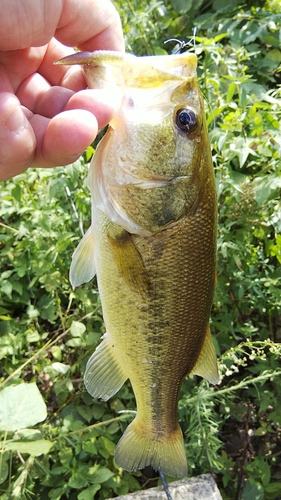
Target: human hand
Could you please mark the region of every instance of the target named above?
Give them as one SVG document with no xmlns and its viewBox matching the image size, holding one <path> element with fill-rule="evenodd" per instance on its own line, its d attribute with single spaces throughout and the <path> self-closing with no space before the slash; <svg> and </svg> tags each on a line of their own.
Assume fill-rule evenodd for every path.
<svg viewBox="0 0 281 500">
<path fill-rule="evenodd" d="M 0 25 L 0 182 L 20 173 L 30 167 L 47 167 L 72 163 L 96 137 L 98 130 L 109 122 L 114 112 L 114 97 L 104 91 L 88 89 L 80 66 L 72 67 L 53 65 L 53 62 L 73 52 L 72 46 L 83 51 L 106 50 L 124 51 L 124 45 L 120 18 L 110 0 L 46 0 L 26 0 L 22 2 L 15 0 L 2 0 Z"/>
</svg>

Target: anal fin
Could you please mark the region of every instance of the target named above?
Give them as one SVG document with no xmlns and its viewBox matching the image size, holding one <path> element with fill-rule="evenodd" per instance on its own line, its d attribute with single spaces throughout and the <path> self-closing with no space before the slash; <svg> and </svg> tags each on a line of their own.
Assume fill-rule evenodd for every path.
<svg viewBox="0 0 281 500">
<path fill-rule="evenodd" d="M 208 327 L 207 333 L 199 356 L 195 365 L 190 373 L 192 375 L 198 375 L 206 379 L 211 383 L 215 385 L 219 383 L 219 377 L 215 350 L 209 326 Z"/>
<path fill-rule="evenodd" d="M 110 343 L 108 335 L 105 334 L 102 341 L 89 359 L 86 368 L 84 376 L 84 381 L 86 389 L 93 397 L 100 398 L 105 401 L 106 401 L 116 393 L 122 386 L 128 378 L 123 369 L 117 360 L 114 354 L 114 346 Z"/>
</svg>

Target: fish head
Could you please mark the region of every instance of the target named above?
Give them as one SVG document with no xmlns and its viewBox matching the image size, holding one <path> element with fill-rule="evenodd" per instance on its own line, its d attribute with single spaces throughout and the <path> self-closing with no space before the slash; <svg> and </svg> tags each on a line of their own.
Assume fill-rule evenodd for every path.
<svg viewBox="0 0 281 500">
<path fill-rule="evenodd" d="M 118 224 L 129 232 L 143 236 L 156 233 L 196 210 L 202 190 L 207 183 L 210 173 L 210 150 L 205 121 L 203 99 L 198 85 L 196 72 L 197 58 L 192 52 L 175 55 L 137 57 L 129 54 L 107 51 L 99 51 L 92 53 L 80 53 L 64 58 L 63 63 L 82 63 L 89 87 L 107 89 L 115 95 L 118 106 L 107 132 L 98 147 L 90 168 L 89 183 L 93 198 L 93 204 L 107 215 L 111 221 Z"/>
</svg>

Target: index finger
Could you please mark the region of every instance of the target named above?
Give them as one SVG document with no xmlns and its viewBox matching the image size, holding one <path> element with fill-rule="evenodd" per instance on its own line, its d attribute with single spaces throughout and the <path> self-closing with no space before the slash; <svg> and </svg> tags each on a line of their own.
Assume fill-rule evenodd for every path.
<svg viewBox="0 0 281 500">
<path fill-rule="evenodd" d="M 124 41 L 120 17 L 110 0 L 83 0 L 82 9 L 77 6 L 82 4 L 78 4 L 76 0 L 67 0 L 64 5 L 64 9 L 61 15 L 55 35 L 56 40 L 54 39 L 49 43 L 45 56 L 41 63 L 39 72 L 53 85 L 62 85 L 77 91 L 87 87 L 80 67 L 53 66 L 53 62 L 73 52 L 69 47 L 77 47 L 80 51 L 111 50 L 124 51 Z"/>
<path fill-rule="evenodd" d="M 65 45 L 78 48 L 82 51 L 109 50 L 124 51 L 124 41 L 120 17 L 116 9 L 110 0 L 85 0 L 78 2 L 75 0 L 66 0 L 64 5 L 56 31 L 54 36 Z"/>
</svg>

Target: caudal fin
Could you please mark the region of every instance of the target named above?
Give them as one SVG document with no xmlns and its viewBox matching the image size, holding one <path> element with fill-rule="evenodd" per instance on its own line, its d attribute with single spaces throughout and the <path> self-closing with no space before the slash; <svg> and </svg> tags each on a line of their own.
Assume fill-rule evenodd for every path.
<svg viewBox="0 0 281 500">
<path fill-rule="evenodd" d="M 182 432 L 179 426 L 173 433 L 166 436 L 153 434 L 139 424 L 137 416 L 128 427 L 116 447 L 115 456 L 116 463 L 121 467 L 128 471 L 134 471 L 150 465 L 156 470 L 160 467 L 163 474 L 175 477 L 185 477 L 187 474 L 187 462 L 183 439 Z"/>
</svg>

